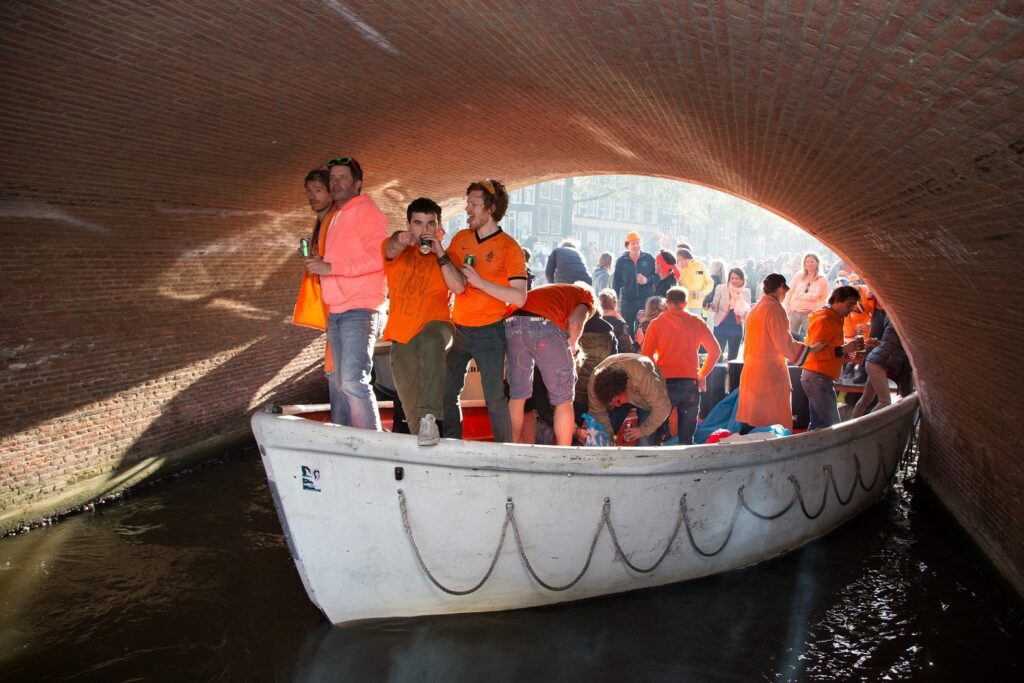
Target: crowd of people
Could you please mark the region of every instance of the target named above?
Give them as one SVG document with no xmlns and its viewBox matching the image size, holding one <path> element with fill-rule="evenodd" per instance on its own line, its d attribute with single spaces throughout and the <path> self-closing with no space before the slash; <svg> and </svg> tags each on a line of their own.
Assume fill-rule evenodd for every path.
<svg viewBox="0 0 1024 683">
<path fill-rule="evenodd" d="M 839 422 L 835 384 L 846 373 L 861 371 L 868 384 L 854 415 L 890 402 L 888 378 L 910 369 L 899 338 L 878 297 L 838 261 L 826 275 L 816 254 L 731 264 L 712 258 L 706 266 L 683 239 L 674 248 L 648 253 L 638 232 L 627 233 L 622 254 L 601 253 L 592 272 L 577 243 L 567 239 L 539 265 L 500 224 L 510 201 L 504 184 L 491 178 L 471 182 L 466 190 L 467 227 L 456 232 L 445 248 L 440 206 L 423 197 L 408 204 L 404 229 L 388 234 L 386 216 L 362 190 L 363 168 L 353 157 L 339 157 L 308 173 L 305 184 L 310 207 L 317 216 L 305 261 L 304 292 L 318 300 L 328 341 L 325 362 L 333 423 L 380 431 L 381 421 L 371 382 L 374 343 L 378 337 L 391 341 L 390 360 L 396 388 L 409 428 L 424 446 L 438 443 L 439 437 L 462 438 L 461 397 L 471 359 L 479 371 L 483 396 L 495 441 L 516 443 L 593 444 L 598 430 L 611 442 L 657 445 L 674 436 L 682 444 L 692 443 L 707 378 L 722 355 L 736 360 L 742 348 L 744 365 L 736 418 L 748 428 L 776 425 L 793 428 L 788 363 L 802 365 L 800 384 L 809 398 L 812 430 Z M 790 282 L 777 271 L 793 269 Z"/>
</svg>

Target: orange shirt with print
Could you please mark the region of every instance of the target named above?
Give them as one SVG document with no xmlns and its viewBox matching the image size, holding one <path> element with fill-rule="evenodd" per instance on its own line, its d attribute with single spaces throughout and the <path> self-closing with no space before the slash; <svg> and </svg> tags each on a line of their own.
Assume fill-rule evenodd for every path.
<svg viewBox="0 0 1024 683">
<path fill-rule="evenodd" d="M 545 318 L 568 333 L 568 318 L 578 305 L 586 305 L 589 310 L 589 315 L 593 315 L 595 308 L 594 296 L 591 290 L 571 284 L 552 284 L 535 288 L 527 293 L 527 299 L 521 310 L 528 313 Z"/>
<path fill-rule="evenodd" d="M 474 229 L 468 228 L 456 233 L 447 250 L 447 254 L 458 268 L 465 263 L 465 257 L 471 254 L 475 257 L 474 267 L 484 280 L 503 286 L 509 286 L 512 280 L 527 280 L 526 262 L 522 248 L 515 240 L 501 229 L 485 238 L 479 239 Z M 507 309 L 506 302 L 500 301 L 466 282 L 464 293 L 456 294 L 452 311 L 452 320 L 459 325 L 477 327 L 494 323 L 504 318 Z"/>
<path fill-rule="evenodd" d="M 387 322 L 382 335 L 382 339 L 406 344 L 421 331 L 426 324 L 433 321 L 450 321 L 449 305 L 451 293 L 443 278 L 434 253 L 422 255 L 417 248 L 406 248 L 395 258 L 388 261 L 386 249 L 388 238 L 380 245 L 385 258 L 384 266 L 389 290 L 389 304 Z"/>
</svg>

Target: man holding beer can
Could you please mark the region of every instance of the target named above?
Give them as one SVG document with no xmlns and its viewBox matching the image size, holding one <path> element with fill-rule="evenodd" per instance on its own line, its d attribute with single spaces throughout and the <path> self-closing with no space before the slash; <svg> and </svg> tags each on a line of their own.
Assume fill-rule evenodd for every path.
<svg viewBox="0 0 1024 683">
<path fill-rule="evenodd" d="M 391 341 L 390 361 L 396 389 L 404 409 L 411 434 L 418 434 L 420 445 L 435 445 L 439 438 L 437 420 L 442 415 L 445 368 L 445 355 L 452 344 L 453 332 L 449 307 L 451 293 L 435 260 L 445 254 L 442 247 L 441 208 L 429 198 L 418 198 L 407 206 L 407 230 L 395 232 L 382 243 L 389 294 L 388 320 L 381 338 Z"/>
<path fill-rule="evenodd" d="M 459 399 L 464 386 L 469 363 L 473 358 L 478 369 L 495 442 L 512 442 L 512 428 L 503 381 L 503 370 L 506 347 L 504 319 L 507 306 L 520 307 L 526 302 L 527 272 L 523 250 L 514 238 L 505 233 L 498 224 L 508 207 L 508 193 L 500 180 L 484 179 L 468 185 L 466 211 L 469 226 L 454 235 L 446 253 L 438 259 L 443 277 L 455 296 L 452 314 L 455 330 L 453 344 L 446 361 L 443 428 L 445 437 L 462 438 L 462 417 Z"/>
<path fill-rule="evenodd" d="M 323 251 L 306 259 L 305 266 L 309 273 L 320 276 L 323 299 L 329 308 L 327 334 L 332 353 L 335 390 L 331 397 L 331 420 L 336 424 L 381 431 L 381 422 L 371 383 L 373 346 L 380 331 L 381 314 L 386 300 L 384 260 L 380 244 L 387 236 L 387 218 L 370 197 L 362 194 L 363 168 L 353 157 L 338 157 L 327 162 L 331 194 L 338 209 L 327 226 L 327 235 Z"/>
</svg>

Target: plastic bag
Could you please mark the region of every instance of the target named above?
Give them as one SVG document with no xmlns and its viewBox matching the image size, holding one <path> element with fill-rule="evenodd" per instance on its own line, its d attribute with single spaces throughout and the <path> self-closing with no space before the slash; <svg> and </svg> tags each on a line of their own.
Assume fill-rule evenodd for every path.
<svg viewBox="0 0 1024 683">
<path fill-rule="evenodd" d="M 588 413 L 584 413 L 582 417 L 584 422 L 583 426 L 587 429 L 587 437 L 583 445 L 586 447 L 609 447 L 613 445 L 611 438 L 600 423 Z"/>
</svg>

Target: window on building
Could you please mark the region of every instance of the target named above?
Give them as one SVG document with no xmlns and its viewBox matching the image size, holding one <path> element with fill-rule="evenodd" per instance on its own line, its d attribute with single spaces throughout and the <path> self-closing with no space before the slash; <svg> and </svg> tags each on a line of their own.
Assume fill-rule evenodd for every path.
<svg viewBox="0 0 1024 683">
<path fill-rule="evenodd" d="M 621 200 L 616 200 L 614 203 L 614 219 L 621 221 L 626 220 L 626 212 L 625 201 Z"/>
<path fill-rule="evenodd" d="M 524 188 L 523 189 L 523 198 L 522 203 L 526 205 L 535 205 L 535 186 L 529 186 Z"/>
<path fill-rule="evenodd" d="M 503 229 L 514 236 L 516 236 L 516 211 L 508 210 L 502 222 Z"/>
<path fill-rule="evenodd" d="M 524 212 L 522 211 L 517 213 L 517 221 L 519 232 L 524 236 L 532 234 L 532 223 L 533 216 L 531 212 Z"/>
<path fill-rule="evenodd" d="M 648 206 L 645 212 L 646 218 L 645 223 L 651 225 L 657 224 L 657 213 L 654 207 Z"/>
<path fill-rule="evenodd" d="M 560 235 L 562 234 L 562 215 L 563 211 L 561 206 L 553 206 L 551 209 L 549 230 L 551 234 Z"/>
<path fill-rule="evenodd" d="M 559 180 L 552 183 L 552 198 L 558 200 L 563 200 L 564 196 L 564 186 L 565 184 L 563 180 Z"/>
<path fill-rule="evenodd" d="M 543 183 L 539 185 L 540 191 L 539 189 L 540 198 L 545 199 L 549 199 L 551 196 L 551 188 L 550 183 Z"/>
<path fill-rule="evenodd" d="M 523 188 L 517 188 L 511 192 L 510 197 L 510 203 L 515 203 L 517 204 L 522 203 L 523 195 Z"/>
<path fill-rule="evenodd" d="M 550 229 L 549 225 L 550 217 L 550 206 L 546 204 L 540 204 L 538 207 L 538 234 L 550 234 Z"/>
</svg>

